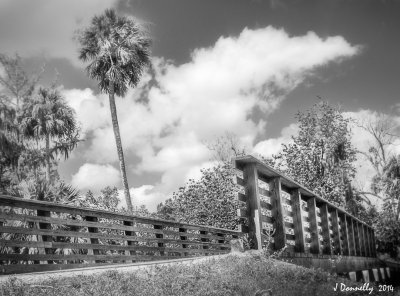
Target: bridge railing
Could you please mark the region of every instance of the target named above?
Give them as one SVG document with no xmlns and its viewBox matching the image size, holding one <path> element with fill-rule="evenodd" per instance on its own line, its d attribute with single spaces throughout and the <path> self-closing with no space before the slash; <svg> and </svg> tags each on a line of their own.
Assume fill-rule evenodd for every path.
<svg viewBox="0 0 400 296">
<path fill-rule="evenodd" d="M 371 227 L 348 213 L 325 200 L 314 193 L 251 156 L 235 158 L 234 163 L 237 173 L 236 180 L 241 189 L 238 198 L 247 210 L 239 210 L 239 215 L 247 219 L 247 225 L 241 225 L 239 231 L 230 230 L 137 216 L 113 212 L 84 208 L 41 201 L 29 200 L 0 195 L 0 274 L 63 269 L 101 264 L 120 263 L 167 259 L 228 253 L 231 248 L 229 243 L 232 239 L 241 237 L 248 233 L 253 248 L 261 249 L 266 242 L 271 240 L 269 233 L 273 232 L 271 248 L 278 250 L 286 247 L 287 252 L 330 256 L 335 255 L 366 257 L 376 257 L 374 232 Z"/>
<path fill-rule="evenodd" d="M 242 225 L 240 231 L 248 232 L 254 243 L 253 247 L 260 250 L 267 240 L 272 238 L 269 234 L 273 233 L 271 246 L 277 250 L 286 246 L 287 253 L 304 253 L 326 255 L 334 255 L 376 257 L 374 230 L 370 226 L 324 199 L 291 179 L 283 175 L 252 156 L 245 156 L 234 159 L 234 164 L 237 173 L 236 180 L 241 189 L 237 198 L 245 205 L 246 211 L 240 210 L 239 215 L 248 219 L 248 225 Z"/>
<path fill-rule="evenodd" d="M 242 236 L 241 232 L 222 229 L 130 215 L 113 212 L 83 208 L 41 201 L 23 199 L 0 195 L 0 274 L 4 274 L 50 270 L 56 270 L 102 264 L 121 263 L 154 260 L 173 259 L 203 255 L 210 255 L 228 253 L 230 249 L 229 240 Z"/>
</svg>

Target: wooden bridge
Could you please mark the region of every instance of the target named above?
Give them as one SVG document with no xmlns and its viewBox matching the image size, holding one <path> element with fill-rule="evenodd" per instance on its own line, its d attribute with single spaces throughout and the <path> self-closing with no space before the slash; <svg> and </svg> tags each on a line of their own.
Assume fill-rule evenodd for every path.
<svg viewBox="0 0 400 296">
<path fill-rule="evenodd" d="M 29 200 L 0 195 L 0 274 L 9 274 L 50 270 L 57 270 L 88 266 L 170 259 L 229 253 L 231 248 L 230 240 L 248 236 L 253 249 L 261 249 L 267 242 L 274 251 L 284 249 L 283 255 L 289 261 L 303 266 L 320 268 L 341 274 L 347 274 L 354 279 L 368 281 L 383 281 L 391 276 L 390 269 L 376 257 L 374 230 L 368 225 L 325 200 L 251 156 L 236 158 L 234 164 L 237 173 L 236 180 L 239 187 L 238 199 L 242 205 L 238 213 L 246 222 L 237 231 L 124 214 L 120 213 L 84 208 L 41 201 Z"/>
<path fill-rule="evenodd" d="M 334 205 L 291 179 L 283 175 L 252 156 L 238 157 L 234 162 L 237 172 L 237 184 L 241 186 L 239 200 L 246 204 L 246 211 L 240 211 L 239 216 L 248 217 L 248 226 L 242 226 L 240 230 L 247 233 L 254 239 L 254 249 L 260 249 L 268 242 L 269 234 L 273 230 L 273 249 L 277 250 L 286 248 L 283 254 L 290 262 L 308 267 L 319 268 L 340 274 L 345 274 L 354 280 L 373 281 L 384 281 L 391 276 L 391 270 L 380 260 L 376 256 L 376 251 L 374 230 L 367 224 Z"/>
</svg>

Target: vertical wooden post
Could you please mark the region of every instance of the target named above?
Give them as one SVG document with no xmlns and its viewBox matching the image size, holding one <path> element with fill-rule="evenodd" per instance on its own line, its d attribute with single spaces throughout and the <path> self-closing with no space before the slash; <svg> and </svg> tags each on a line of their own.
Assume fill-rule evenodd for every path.
<svg viewBox="0 0 400 296">
<path fill-rule="evenodd" d="M 349 253 L 350 256 L 355 256 L 355 244 L 353 228 L 352 223 L 352 218 L 346 215 L 345 214 L 346 219 L 346 223 L 348 228 L 348 234 L 349 244 L 350 248 Z"/>
<path fill-rule="evenodd" d="M 297 252 L 304 253 L 305 251 L 305 242 L 304 231 L 302 214 L 301 203 L 301 194 L 299 189 L 298 188 L 293 190 L 292 194 L 292 198 L 294 214 L 294 220 L 295 244 L 295 251 Z"/>
<path fill-rule="evenodd" d="M 366 232 L 367 227 L 364 223 L 362 226 L 363 230 L 364 251 L 364 256 L 367 257 L 368 257 L 368 245 L 367 234 L 367 230 Z"/>
<path fill-rule="evenodd" d="M 286 241 L 285 224 L 283 214 L 283 205 L 281 195 L 281 181 L 280 177 L 277 177 L 272 180 L 272 196 L 271 200 L 272 204 L 272 214 L 274 221 L 275 232 L 274 239 L 274 246 L 276 250 L 283 249 L 286 245 Z"/>
<path fill-rule="evenodd" d="M 356 222 L 357 226 L 358 239 L 358 243 L 360 252 L 360 256 L 364 256 L 364 251 L 363 236 L 362 227 L 361 229 L 362 225 L 362 224 L 359 223 L 361 222 Z"/>
<path fill-rule="evenodd" d="M 323 247 L 323 253 L 329 255 L 333 254 L 332 253 L 332 248 L 330 236 L 329 218 L 328 213 L 328 206 L 327 204 L 323 204 L 320 208 L 321 221 L 321 225 L 323 234 L 323 238 L 324 242 Z"/>
<path fill-rule="evenodd" d="M 371 241 L 371 237 L 369 232 L 369 228 L 368 225 L 365 229 L 367 243 L 366 241 L 367 252 L 367 256 L 370 257 L 372 257 L 372 250 L 371 245 L 372 247 Z"/>
<path fill-rule="evenodd" d="M 335 247 L 334 252 L 335 255 L 339 255 L 343 254 L 342 246 L 340 238 L 341 235 L 339 227 L 339 220 L 338 213 L 337 209 L 333 209 L 332 213 L 331 211 L 332 227 L 334 238 L 334 243 Z"/>
<path fill-rule="evenodd" d="M 359 225 L 361 226 L 362 240 L 362 247 L 363 255 L 364 257 L 368 257 L 367 249 L 366 236 L 365 229 L 365 225 L 363 224 Z"/>
<path fill-rule="evenodd" d="M 262 248 L 262 238 L 261 234 L 262 232 L 261 209 L 258 191 L 258 174 L 256 164 L 250 163 L 245 166 L 243 171 L 245 183 L 245 188 L 247 199 L 247 208 L 249 231 L 249 236 L 252 240 L 251 244 L 251 248 L 261 250 Z"/>
<path fill-rule="evenodd" d="M 362 223 L 358 223 L 358 226 L 360 238 L 360 244 L 361 256 L 365 257 L 364 238 L 363 224 Z"/>
<path fill-rule="evenodd" d="M 136 255 L 136 251 L 132 250 L 126 250 L 125 253 L 126 256 L 134 256 Z M 125 235 L 128 236 L 135 236 L 135 232 L 131 231 L 125 230 Z M 133 222 L 131 221 L 123 221 L 123 225 L 126 226 L 133 226 Z M 128 246 L 132 246 L 136 243 L 133 241 L 131 241 L 127 239 L 126 241 L 126 245 Z M 137 260 L 132 259 L 128 261 L 134 262 Z"/>
<path fill-rule="evenodd" d="M 358 256 L 360 256 L 360 253 L 361 249 L 359 243 L 359 236 L 357 224 L 357 221 L 353 220 L 352 219 L 352 224 L 354 236 L 355 251 L 355 255 Z"/>
<path fill-rule="evenodd" d="M 48 235 L 38 235 L 38 241 L 46 242 L 50 242 L 52 241 L 52 237 Z M 49 211 L 45 211 L 37 210 L 36 213 L 38 216 L 45 217 L 50 217 L 50 213 Z M 51 229 L 51 225 L 52 224 L 48 223 L 39 222 L 39 228 L 42 229 Z M 49 254 L 51 253 L 51 249 L 47 248 L 39 248 L 39 254 Z M 51 260 L 44 261 L 46 260 L 42 261 L 40 261 L 40 264 L 44 264 L 49 263 L 47 264 L 51 264 L 54 262 Z"/>
<path fill-rule="evenodd" d="M 200 235 L 206 235 L 209 233 L 206 231 L 200 231 Z M 207 238 L 201 238 L 201 241 L 203 242 L 207 242 L 210 240 Z M 202 245 L 202 249 L 206 249 L 205 250 L 209 249 L 208 245 Z M 209 253 L 205 253 L 205 255 L 209 255 Z"/>
<path fill-rule="evenodd" d="M 160 240 L 159 240 L 157 244 L 159 249 L 160 255 L 160 256 L 164 256 L 165 255 L 164 248 L 164 242 L 163 244 L 162 240 L 164 236 L 163 234 L 157 233 L 155 234 L 156 238 L 162 239 Z M 163 229 L 163 226 L 161 225 L 154 225 L 154 229 L 158 229 L 161 230 Z"/>
<path fill-rule="evenodd" d="M 320 243 L 319 239 L 317 215 L 316 198 L 314 197 L 310 197 L 307 202 L 309 211 L 310 229 L 311 241 L 310 252 L 315 254 L 319 254 L 320 252 Z"/>
<path fill-rule="evenodd" d="M 38 241 L 47 242 L 52 242 L 52 238 L 51 236 L 43 235 L 39 236 L 38 234 Z M 37 210 L 37 216 L 46 217 L 50 217 L 50 211 Z M 51 229 L 51 225 L 52 224 L 48 223 L 39 222 L 39 228 L 42 229 Z M 51 253 L 51 249 L 47 248 L 39 248 L 39 254 L 49 254 Z M 47 264 L 52 264 L 53 262 L 52 260 L 48 260 L 46 261 L 40 261 L 40 264 L 44 264 L 49 263 Z"/>
<path fill-rule="evenodd" d="M 358 250 L 356 234 L 356 230 L 354 224 L 355 221 L 354 221 L 352 217 L 351 220 L 350 224 L 351 222 L 351 224 L 353 240 L 354 252 L 354 256 L 357 256 L 358 254 Z"/>
<path fill-rule="evenodd" d="M 183 228 L 179 228 L 179 232 L 183 234 L 187 232 L 187 229 Z M 183 242 L 187 240 L 187 236 L 182 235 L 181 237 L 180 235 L 180 240 Z M 185 252 L 181 253 L 181 257 L 182 255 L 182 253 L 184 257 L 188 256 L 188 252 Z M 183 243 L 182 244 L 182 248 L 185 249 L 186 249 L 188 245 Z"/>
<path fill-rule="evenodd" d="M 376 245 L 374 231 L 371 227 L 370 229 L 372 240 L 372 256 L 375 257 L 376 257 Z"/>
<path fill-rule="evenodd" d="M 350 243 L 348 227 L 346 219 L 346 214 L 341 214 L 340 218 L 342 223 L 341 224 L 342 233 L 343 237 L 343 251 L 344 255 L 350 256 L 351 254 Z"/>
<path fill-rule="evenodd" d="M 99 251 L 100 250 L 91 248 L 92 249 L 88 249 L 88 255 L 99 255 Z M 96 217 L 90 216 L 86 216 L 85 219 L 86 221 L 93 222 L 98 222 L 98 218 Z M 98 233 L 98 228 L 96 227 L 88 227 L 88 232 L 91 233 Z M 90 238 L 90 243 L 93 244 L 99 244 L 99 239 L 97 238 Z M 94 263 L 98 262 L 98 260 L 89 260 L 90 263 Z"/>
</svg>

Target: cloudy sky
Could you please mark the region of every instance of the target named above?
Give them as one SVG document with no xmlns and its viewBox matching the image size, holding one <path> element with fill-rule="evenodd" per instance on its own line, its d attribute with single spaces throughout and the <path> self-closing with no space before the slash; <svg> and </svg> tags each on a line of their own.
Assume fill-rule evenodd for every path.
<svg viewBox="0 0 400 296">
<path fill-rule="evenodd" d="M 198 177 L 200 168 L 212 165 L 210 152 L 204 143 L 228 132 L 234 132 L 250 153 L 267 155 L 278 152 L 281 143 L 287 142 L 296 130 L 294 115 L 297 111 L 308 109 L 322 97 L 334 105 L 340 104 L 350 116 L 361 119 L 383 112 L 398 115 L 400 107 L 399 103 L 400 1 L 382 0 L 287 0 L 221 0 L 217 1 L 167 0 L 95 0 L 0 0 L 0 52 L 9 53 L 17 52 L 26 59 L 26 66 L 31 71 L 46 62 L 46 70 L 40 83 L 49 84 L 57 71 L 63 94 L 75 110 L 82 127 L 84 141 L 60 167 L 61 176 L 84 192 L 88 189 L 97 191 L 108 185 L 121 188 L 119 169 L 108 104 L 108 96 L 99 93 L 96 82 L 86 77 L 83 63 L 78 60 L 77 45 L 73 38 L 75 30 L 85 27 L 93 16 L 101 13 L 107 8 L 115 8 L 119 13 L 133 16 L 147 27 L 153 40 L 152 51 L 152 71 L 146 72 L 137 88 L 129 90 L 125 98 L 118 98 L 117 105 L 123 144 L 126 157 L 128 178 L 135 204 L 144 204 L 151 210 L 190 178 Z M 360 159 L 358 182 L 365 185 L 373 171 Z M 354 127 L 354 142 L 361 150 L 368 146 L 368 137 Z"/>
</svg>

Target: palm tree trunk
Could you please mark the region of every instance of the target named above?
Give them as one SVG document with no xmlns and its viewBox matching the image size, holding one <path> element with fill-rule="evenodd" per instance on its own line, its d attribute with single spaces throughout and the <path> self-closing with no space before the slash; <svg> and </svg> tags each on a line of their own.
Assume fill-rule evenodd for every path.
<svg viewBox="0 0 400 296">
<path fill-rule="evenodd" d="M 117 149 L 119 159 L 121 175 L 122 177 L 125 198 L 128 210 L 132 212 L 133 208 L 127 179 L 126 173 L 124 157 L 121 138 L 120 133 L 116 107 L 115 103 L 114 88 L 114 83 L 110 81 L 109 86 L 109 94 L 110 108 L 113 128 Z"/>
<path fill-rule="evenodd" d="M 46 145 L 46 179 L 49 183 L 50 181 L 50 141 L 49 137 L 50 138 L 48 134 L 46 134 L 46 139 L 45 137 Z"/>
</svg>

